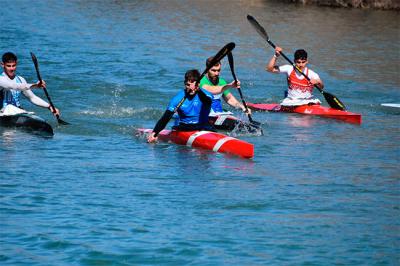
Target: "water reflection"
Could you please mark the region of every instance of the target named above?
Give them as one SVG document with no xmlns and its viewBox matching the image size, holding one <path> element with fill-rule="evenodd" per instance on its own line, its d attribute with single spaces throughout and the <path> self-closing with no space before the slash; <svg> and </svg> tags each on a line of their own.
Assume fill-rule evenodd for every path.
<svg viewBox="0 0 400 266">
<path fill-rule="evenodd" d="M 17 131 L 16 129 L 4 129 L 0 131 L 1 137 L 1 142 L 4 146 L 5 147 L 9 147 L 14 145 L 15 140 L 18 140 L 18 136 Z"/>
<path fill-rule="evenodd" d="M 287 116 L 287 120 L 290 126 L 295 127 L 300 127 L 307 128 L 312 127 L 318 123 L 320 123 L 319 119 L 315 117 L 301 115 L 293 114 L 288 114 Z"/>
</svg>

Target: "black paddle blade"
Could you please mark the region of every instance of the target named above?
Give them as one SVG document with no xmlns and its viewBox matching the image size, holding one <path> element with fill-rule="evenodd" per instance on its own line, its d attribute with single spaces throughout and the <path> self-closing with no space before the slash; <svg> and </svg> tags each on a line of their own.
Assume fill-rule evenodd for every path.
<svg viewBox="0 0 400 266">
<path fill-rule="evenodd" d="M 238 124 L 238 128 L 240 131 L 244 131 L 253 134 L 259 134 L 264 135 L 263 130 L 261 126 L 261 123 L 253 121 L 253 122 L 248 123 L 246 122 L 241 122 Z"/>
<path fill-rule="evenodd" d="M 260 35 L 260 36 L 268 42 L 269 41 L 269 37 L 267 33 L 263 27 L 259 24 L 253 16 L 249 15 L 247 15 L 247 19 L 250 23 Z"/>
<path fill-rule="evenodd" d="M 33 52 L 30 52 L 32 60 L 36 66 L 35 62 L 37 62 L 37 59 Z"/>
<path fill-rule="evenodd" d="M 31 52 L 30 52 L 32 60 L 34 64 L 37 76 L 39 81 L 42 81 L 40 74 L 39 69 L 38 61 L 35 55 Z"/>
<path fill-rule="evenodd" d="M 235 81 L 237 81 L 237 80 L 234 69 L 234 64 L 233 55 L 230 51 L 230 53 L 228 53 L 228 60 L 230 67 L 232 75 Z"/>
<path fill-rule="evenodd" d="M 219 62 L 229 53 L 235 48 L 235 43 L 233 42 L 231 42 L 226 45 L 215 55 L 211 61 L 206 67 L 206 68 L 201 75 L 198 82 L 199 82 L 210 69 Z"/>
<path fill-rule="evenodd" d="M 255 129 L 258 130 L 260 130 L 263 135 L 262 125 L 261 123 L 253 120 L 250 122 L 250 126 Z"/>
<path fill-rule="evenodd" d="M 325 98 L 325 99 L 330 106 L 331 108 L 339 110 L 346 110 L 346 108 L 345 106 L 337 97 L 330 93 L 323 91 L 321 91 L 321 92 Z"/>
<path fill-rule="evenodd" d="M 233 42 L 231 42 L 226 45 L 216 54 L 211 62 L 215 62 L 216 63 L 220 61 L 229 53 L 235 48 L 235 43 Z M 214 63 L 214 65 L 210 64 L 212 66 L 216 65 Z"/>
<path fill-rule="evenodd" d="M 251 120 L 251 124 L 255 127 L 261 127 L 262 124 L 259 122 L 253 120 L 252 122 Z"/>
<path fill-rule="evenodd" d="M 67 122 L 62 120 L 63 119 L 57 118 L 58 123 L 62 125 L 69 125 L 71 124 Z"/>
<path fill-rule="evenodd" d="M 30 52 L 32 60 L 36 68 L 37 64 L 38 65 L 36 56 L 35 56 L 33 52 Z"/>
</svg>

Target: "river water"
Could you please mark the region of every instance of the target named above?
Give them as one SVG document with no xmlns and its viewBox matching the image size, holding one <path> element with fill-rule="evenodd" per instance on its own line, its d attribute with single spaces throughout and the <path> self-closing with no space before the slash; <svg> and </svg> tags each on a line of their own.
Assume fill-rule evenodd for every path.
<svg viewBox="0 0 400 266">
<path fill-rule="evenodd" d="M 19 73 L 29 81 L 36 81 L 29 51 L 34 52 L 39 60 L 41 74 L 47 82 L 49 92 L 69 126 L 58 126 L 48 111 L 24 102 L 24 106 L 51 122 L 55 129 L 55 136 L 49 139 L 12 129 L 0 128 L 0 265 L 400 265 L 400 136 L 400 112 L 381 107 L 381 103 L 400 103 L 400 16 L 396 11 L 358 10 L 283 4 L 279 1 L 45 1 L 21 1 L 2 0 L 0 4 L 0 52 L 13 51 L 19 56 Z M 242 135 L 238 137 L 255 145 L 255 158 L 250 160 L 164 143 L 150 145 L 134 136 L 134 130 L 141 127 L 152 128 L 165 109 L 169 99 L 181 89 L 184 72 L 192 68 L 204 69 L 204 61 L 228 42 L 235 42 L 235 67 L 245 98 L 250 102 L 277 102 L 282 98 L 285 87 L 285 77 L 265 72 L 264 67 L 274 51 L 260 37 L 246 20 L 246 14 L 252 14 L 267 30 L 272 41 L 283 48 L 288 56 L 300 47 L 308 50 L 310 67 L 320 74 L 328 91 L 343 101 L 349 110 L 363 114 L 363 124 L 358 126 L 327 119 L 279 113 L 254 113 L 252 118 L 263 123 L 264 136 Z M 222 76 L 231 81 L 229 66 L 224 61 Z M 39 96 L 44 97 L 43 91 L 36 90 Z"/>
</svg>

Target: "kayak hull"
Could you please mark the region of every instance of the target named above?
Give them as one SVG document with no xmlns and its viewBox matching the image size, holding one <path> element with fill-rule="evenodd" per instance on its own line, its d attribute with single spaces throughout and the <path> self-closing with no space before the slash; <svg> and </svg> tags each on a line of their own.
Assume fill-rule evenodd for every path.
<svg viewBox="0 0 400 266">
<path fill-rule="evenodd" d="M 228 131 L 234 131 L 232 130 L 244 131 L 250 133 L 255 133 L 259 132 L 260 128 L 260 125 L 257 125 L 241 120 L 240 119 L 228 114 L 217 114 L 219 115 L 209 116 L 209 124 L 213 126 L 215 130 Z"/>
<path fill-rule="evenodd" d="M 161 141 L 168 142 L 172 142 L 179 145 L 184 145 L 195 148 L 199 148 L 216 152 L 230 154 L 245 158 L 254 158 L 254 145 L 250 143 L 231 137 L 225 135 L 220 133 L 208 131 L 184 131 L 168 130 L 164 130 L 159 133 L 158 138 Z M 137 136 L 146 136 L 152 132 L 152 129 L 137 129 Z"/>
<path fill-rule="evenodd" d="M 232 131 L 238 124 L 243 123 L 242 121 L 235 117 L 231 115 L 217 115 L 213 116 L 209 116 L 209 123 L 214 126 L 215 129 L 220 130 Z"/>
<path fill-rule="evenodd" d="M 318 104 L 311 105 L 291 106 L 282 106 L 276 103 L 272 104 L 262 104 L 264 103 L 257 104 L 251 103 L 247 103 L 248 107 L 256 111 L 284 112 L 289 113 L 295 113 L 307 115 L 312 115 L 340 120 L 347 123 L 357 124 L 361 124 L 362 120 L 361 114 L 344 111 L 322 106 Z"/>
<path fill-rule="evenodd" d="M 28 113 L 20 113 L 22 114 L 10 115 L 4 115 L 0 116 L 0 125 L 4 127 L 17 128 L 23 129 L 23 130 L 43 135 L 52 136 L 54 135 L 53 129 L 50 124 L 48 124 L 45 120 L 38 116 Z"/>
</svg>

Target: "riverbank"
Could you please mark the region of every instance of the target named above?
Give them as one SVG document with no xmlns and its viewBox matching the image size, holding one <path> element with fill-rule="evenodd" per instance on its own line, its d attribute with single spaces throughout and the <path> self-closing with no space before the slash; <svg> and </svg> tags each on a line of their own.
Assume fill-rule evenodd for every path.
<svg viewBox="0 0 400 266">
<path fill-rule="evenodd" d="M 377 9 L 396 10 L 400 10 L 400 0 L 288 0 L 291 2 L 306 4 L 315 4 L 323 6 L 341 7 L 352 8 L 372 8 Z"/>
</svg>

